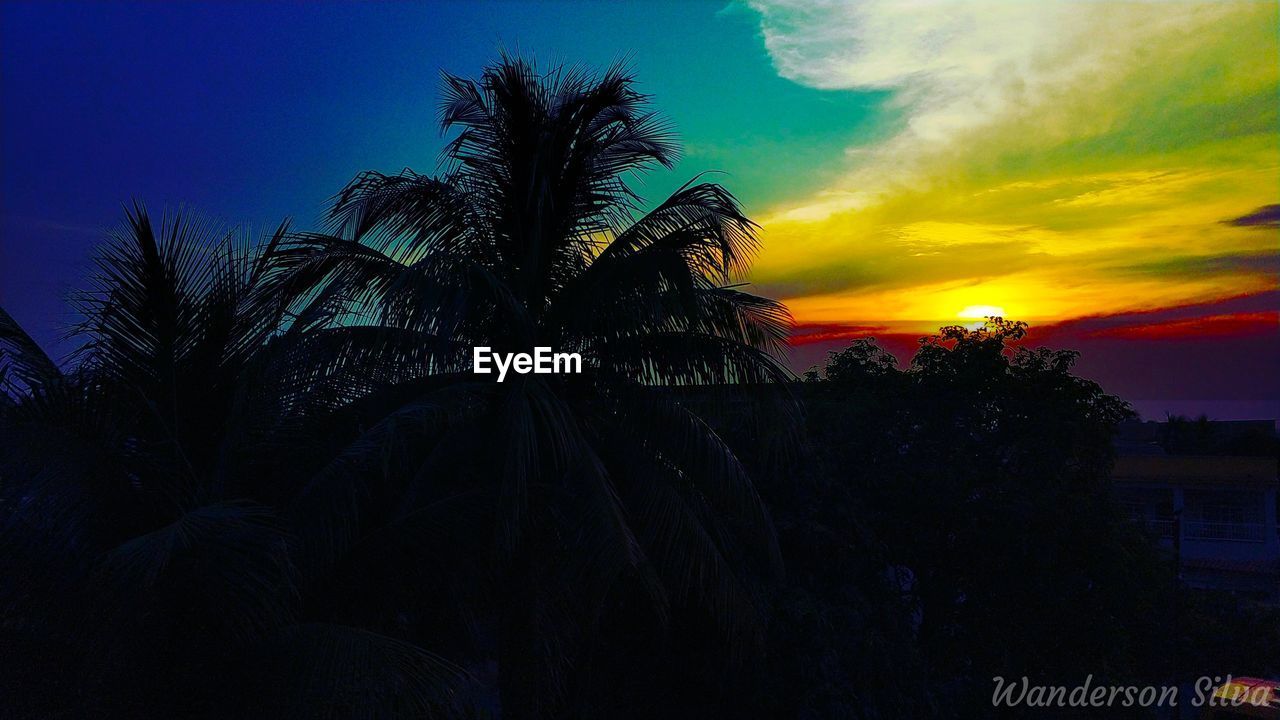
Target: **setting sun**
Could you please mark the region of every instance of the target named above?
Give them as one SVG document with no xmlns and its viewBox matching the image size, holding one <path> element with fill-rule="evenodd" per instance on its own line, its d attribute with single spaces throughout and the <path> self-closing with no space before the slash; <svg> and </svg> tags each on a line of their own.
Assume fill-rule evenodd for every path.
<svg viewBox="0 0 1280 720">
<path fill-rule="evenodd" d="M 1005 311 L 1003 307 L 991 305 L 971 305 L 962 309 L 956 316 L 962 319 L 982 319 L 993 316 L 1001 317 L 1005 316 Z"/>
</svg>

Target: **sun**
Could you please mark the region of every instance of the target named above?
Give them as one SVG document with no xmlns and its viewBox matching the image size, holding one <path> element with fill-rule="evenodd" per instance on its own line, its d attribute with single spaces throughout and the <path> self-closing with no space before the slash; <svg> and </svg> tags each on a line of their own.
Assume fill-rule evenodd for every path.
<svg viewBox="0 0 1280 720">
<path fill-rule="evenodd" d="M 1004 307 L 991 305 L 971 305 L 963 308 L 956 316 L 963 319 L 981 320 L 991 316 L 1004 317 L 1005 313 Z"/>
</svg>

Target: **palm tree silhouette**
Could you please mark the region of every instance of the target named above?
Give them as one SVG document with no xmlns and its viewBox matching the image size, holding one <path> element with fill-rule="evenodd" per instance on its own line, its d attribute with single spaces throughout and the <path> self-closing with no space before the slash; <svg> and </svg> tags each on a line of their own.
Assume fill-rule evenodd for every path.
<svg viewBox="0 0 1280 720">
<path fill-rule="evenodd" d="M 298 594 L 307 579 L 292 562 L 295 534 L 308 518 L 287 511 L 304 473 L 272 473 L 268 461 L 312 448 L 305 417 L 282 404 L 292 378 L 283 359 L 297 354 L 298 344 L 276 334 L 284 319 L 257 298 L 267 255 L 233 232 L 181 213 L 153 224 L 146 210 L 136 205 L 96 258 L 89 288 L 75 299 L 83 321 L 72 334 L 82 342 L 70 370 L 59 369 L 4 311 L 0 311 L 0 376 L 5 384 L 0 413 L 0 534 L 5 546 L 0 590 L 6 656 L 0 677 L 15 716 L 185 717 L 201 715 L 349 717 L 353 707 L 372 712 L 422 712 L 449 705 L 460 671 L 419 647 L 369 629 L 314 617 Z M 265 250 L 283 237 L 283 226 Z"/>
<path fill-rule="evenodd" d="M 656 626 L 675 608 L 697 607 L 714 619 L 728 648 L 741 654 L 760 638 L 758 579 L 780 566 L 771 523 L 741 462 L 693 407 L 730 384 L 739 398 L 791 377 L 774 358 L 790 327 L 784 307 L 735 287 L 755 248 L 755 228 L 722 186 L 694 181 L 646 212 L 627 182 L 634 174 L 676 162 L 675 139 L 620 66 L 596 76 L 577 70 L 540 71 L 526 61 L 504 57 L 475 81 L 445 76 L 440 124 L 453 135 L 441 175 L 363 173 L 335 197 L 327 233 L 299 233 L 282 226 L 261 247 L 181 215 L 155 226 L 139 206 L 102 252 L 92 286 L 78 301 L 82 346 L 66 372 L 50 361 L 7 315 L 0 315 L 0 378 L 7 390 L 0 415 L 3 539 L 14 549 L 0 571 L 30 581 L 3 587 L 6 638 L 48 662 L 7 677 L 54 688 L 32 715 L 91 706 L 121 715 L 221 713 L 337 717 L 458 712 L 494 665 L 504 718 L 555 715 L 594 648 L 601 619 L 641 595 Z M 545 346 L 583 356 L 581 375 L 510 375 L 503 384 L 470 372 L 472 346 L 511 352 Z M 765 411 L 776 432 L 792 406 L 785 397 Z"/>
<path fill-rule="evenodd" d="M 492 522 L 492 563 L 501 596 L 496 609 L 504 712 L 535 715 L 560 677 L 566 649 L 545 639 L 582 636 L 576 619 L 596 616 L 623 575 L 650 594 L 661 614 L 671 594 L 700 597 L 739 647 L 757 630 L 755 605 L 741 567 L 753 557 L 761 567 L 777 566 L 777 549 L 768 517 L 734 452 L 680 399 L 678 387 L 732 383 L 745 387 L 789 378 L 773 357 L 789 330 L 789 316 L 781 305 L 729 285 L 746 268 L 756 244 L 753 226 L 727 191 L 712 183 L 689 183 L 645 214 L 625 178 L 656 165 L 674 166 L 677 150 L 670 132 L 619 66 L 597 78 L 573 69 L 541 74 L 531 63 L 505 57 L 476 81 L 445 75 L 440 115 L 443 130 L 457 133 L 443 153 L 443 175 L 363 173 L 338 195 L 331 212 L 332 234 L 292 235 L 273 252 L 271 284 L 302 323 L 326 316 L 335 351 L 324 372 L 423 389 L 397 409 L 431 425 L 420 441 L 429 445 L 400 506 L 422 523 L 435 503 L 475 502 Z M 470 372 L 474 345 L 511 353 L 541 346 L 582 354 L 582 375 L 525 375 L 498 384 Z M 358 501 L 339 483 L 343 501 L 322 500 L 339 518 L 359 517 Z"/>
</svg>

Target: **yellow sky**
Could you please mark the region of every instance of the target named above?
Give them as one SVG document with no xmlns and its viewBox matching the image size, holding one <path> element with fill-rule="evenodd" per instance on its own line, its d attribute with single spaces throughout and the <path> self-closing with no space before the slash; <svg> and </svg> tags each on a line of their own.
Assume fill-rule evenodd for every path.
<svg viewBox="0 0 1280 720">
<path fill-rule="evenodd" d="M 911 322 L 923 330 L 957 319 L 967 306 L 999 306 L 1012 318 L 1041 322 L 1207 301 L 1275 289 L 1280 233 L 1273 227 L 1231 225 L 1229 221 L 1280 201 L 1280 21 L 1275 3 L 1051 3 L 1044 12 L 1011 3 L 915 5 L 869 3 L 836 22 L 792 13 L 788 3 L 759 2 L 767 44 L 781 73 L 797 81 L 834 91 L 889 87 L 902 107 L 902 127 L 886 141 L 862 146 L 852 137 L 841 179 L 808 199 L 772 210 L 762 218 L 764 247 L 752 280 L 785 300 L 799 322 Z M 907 67 L 886 66 L 876 43 L 918 49 L 899 58 Z"/>
</svg>

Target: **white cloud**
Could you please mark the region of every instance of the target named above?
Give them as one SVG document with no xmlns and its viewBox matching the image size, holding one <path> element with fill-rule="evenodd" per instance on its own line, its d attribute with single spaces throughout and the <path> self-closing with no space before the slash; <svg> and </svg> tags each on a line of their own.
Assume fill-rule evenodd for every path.
<svg viewBox="0 0 1280 720">
<path fill-rule="evenodd" d="M 1231 9 L 1226 3 L 1196 4 L 1177 2 L 1073 2 L 1069 0 L 1007 0 L 1000 2 L 870 0 L 851 2 L 800 0 L 750 0 L 759 15 L 765 43 L 780 76 L 819 89 L 889 90 L 906 115 L 902 132 L 879 146 L 851 157 L 858 171 L 823 196 L 783 214 L 789 219 L 820 219 L 832 213 L 866 206 L 869 193 L 887 192 L 895 185 L 918 182 L 926 159 L 947 153 L 968 133 L 1033 112 L 1078 83 L 1105 83 L 1141 55 L 1143 46 L 1166 32 L 1189 31 Z M 858 201 L 851 202 L 847 192 L 856 188 Z"/>
</svg>

